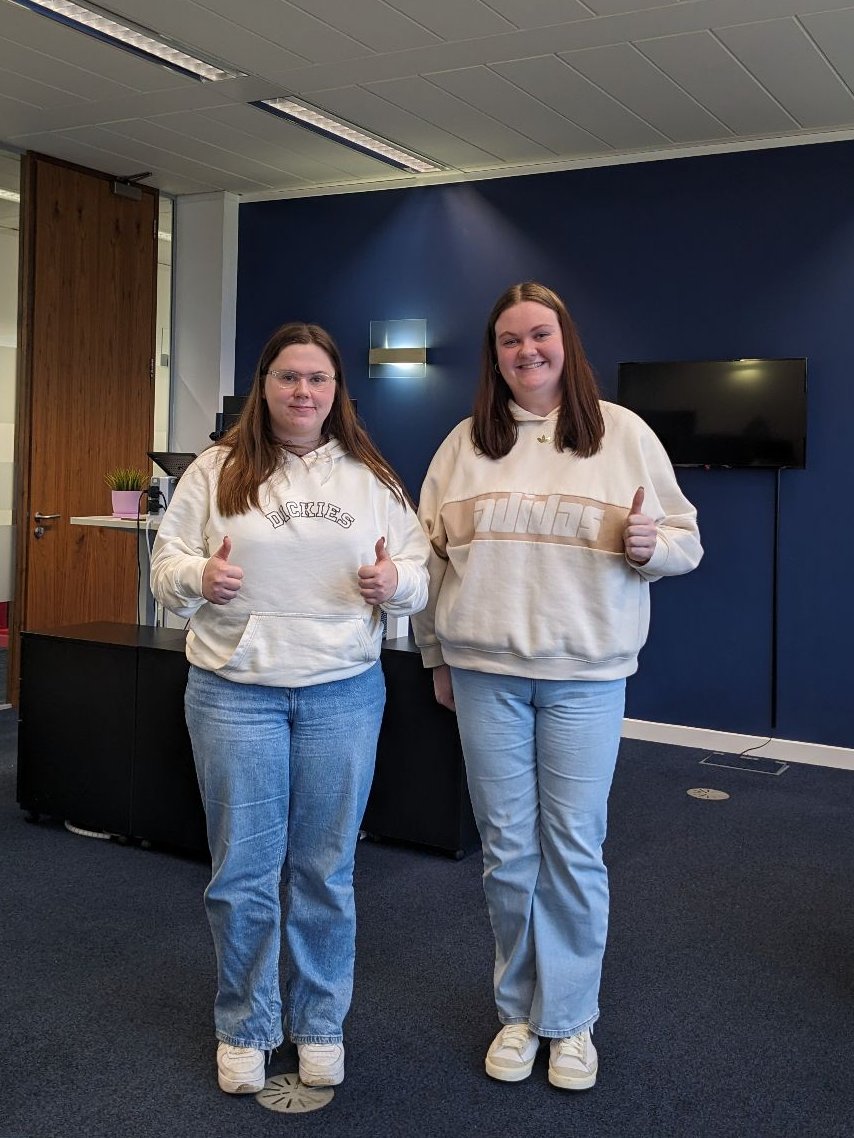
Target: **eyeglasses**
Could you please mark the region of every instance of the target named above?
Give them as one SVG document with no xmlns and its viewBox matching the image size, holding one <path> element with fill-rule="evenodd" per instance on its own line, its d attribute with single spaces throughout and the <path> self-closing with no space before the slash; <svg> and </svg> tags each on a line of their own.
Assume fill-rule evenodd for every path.
<svg viewBox="0 0 854 1138">
<path fill-rule="evenodd" d="M 304 378 L 309 387 L 316 390 L 322 389 L 335 380 L 334 376 L 324 372 L 318 372 L 307 374 L 289 370 L 285 371 L 277 369 L 268 369 L 266 376 L 274 380 L 283 388 L 295 388 Z"/>
</svg>

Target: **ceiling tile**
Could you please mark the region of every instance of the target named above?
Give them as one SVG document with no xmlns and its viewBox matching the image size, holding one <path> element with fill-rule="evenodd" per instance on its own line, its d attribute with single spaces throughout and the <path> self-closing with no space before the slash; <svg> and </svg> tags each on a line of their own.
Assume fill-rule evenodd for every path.
<svg viewBox="0 0 854 1138">
<path fill-rule="evenodd" d="M 369 89 L 391 102 L 464 139 L 504 161 L 513 163 L 545 160 L 553 156 L 547 150 L 496 120 L 461 101 L 422 78 L 414 78 L 369 85 Z"/>
<path fill-rule="evenodd" d="M 299 155 L 307 156 L 321 180 L 339 180 L 345 176 L 364 176 L 374 172 L 387 173 L 387 164 L 280 118 L 253 107 L 233 109 L 241 112 L 240 119 L 243 138 L 238 130 L 228 131 L 223 126 L 227 113 L 214 112 L 210 115 L 168 116 L 161 120 L 171 129 L 182 131 L 192 144 L 211 148 L 205 158 L 200 148 L 196 156 L 202 161 L 227 161 L 229 170 L 235 162 L 240 169 L 243 155 L 256 161 L 262 151 L 266 156 L 263 162 L 268 171 L 254 171 L 257 178 L 269 177 L 273 168 L 294 172 Z M 228 157 L 218 159 L 216 151 L 223 151 Z M 303 160 L 303 168 L 310 163 Z"/>
<path fill-rule="evenodd" d="M 437 36 L 408 17 L 380 0 L 360 0 L 356 3 L 343 4 L 338 0 L 291 0 L 291 4 L 364 45 L 377 53 L 392 52 L 428 46 L 438 42 Z"/>
<path fill-rule="evenodd" d="M 0 72 L 0 93 L 40 109 L 52 109 L 87 102 L 82 96 L 45 83 L 15 72 L 10 69 L 2 68 Z"/>
<path fill-rule="evenodd" d="M 389 0 L 391 5 L 446 41 L 465 40 L 510 31 L 515 26 L 481 0 Z"/>
<path fill-rule="evenodd" d="M 299 44 L 298 55 L 314 63 L 336 63 L 370 54 L 363 44 L 340 32 L 284 0 L 244 0 L 236 9 L 235 0 L 205 0 L 199 6 L 213 11 L 238 23 L 246 29 L 292 51 L 295 44 Z"/>
<path fill-rule="evenodd" d="M 105 128 L 82 129 L 66 132 L 66 137 L 73 138 L 93 146 L 108 148 L 121 155 L 137 170 L 159 167 L 175 171 L 216 185 L 220 181 L 225 188 L 238 192 L 269 188 L 259 184 L 257 180 L 240 172 L 229 169 L 230 164 L 227 160 L 216 164 L 210 161 L 199 161 L 197 157 L 188 156 L 177 144 L 178 140 L 172 133 L 159 130 L 151 123 L 139 121 L 124 123 L 120 132 Z"/>
<path fill-rule="evenodd" d="M 583 0 L 595 15 L 602 16 L 631 13 L 652 9 L 659 9 L 678 4 L 684 0 Z"/>
<path fill-rule="evenodd" d="M 634 46 L 736 134 L 747 135 L 771 134 L 796 129 L 798 125 L 709 31 L 642 41 Z"/>
<path fill-rule="evenodd" d="M 599 153 L 610 149 L 608 145 L 488 68 L 478 67 L 433 74 L 428 78 L 448 92 L 482 111 L 496 117 L 504 124 L 538 143 L 558 156 L 570 156 Z"/>
<path fill-rule="evenodd" d="M 842 125 L 854 125 L 854 98 L 798 23 L 791 19 L 715 29 L 716 33 L 734 54 L 803 127 L 816 129 Z"/>
<path fill-rule="evenodd" d="M 351 175 L 364 178 L 370 172 L 364 165 L 357 167 L 361 155 L 310 132 L 249 106 L 222 107 L 201 116 L 212 123 L 216 132 L 235 153 L 242 153 L 237 141 L 248 149 L 248 153 L 264 156 L 267 163 L 280 168 L 308 183 L 323 184 L 340 181 Z M 206 137 L 206 127 L 200 131 L 202 137 Z M 387 166 L 381 165 L 382 173 L 387 173 Z"/>
<path fill-rule="evenodd" d="M 322 92 L 314 103 L 332 114 L 360 124 L 367 130 L 391 141 L 406 146 L 422 156 L 451 168 L 477 168 L 494 162 L 494 155 L 460 138 L 450 130 L 445 130 L 367 89 L 351 87 Z"/>
<path fill-rule="evenodd" d="M 811 16 L 801 17 L 801 22 L 830 62 L 850 88 L 854 89 L 854 8 L 841 12 L 828 12 Z"/>
<path fill-rule="evenodd" d="M 162 116 L 150 122 L 145 121 L 128 124 L 122 131 L 123 135 L 158 146 L 197 162 L 201 165 L 222 170 L 235 175 L 244 176 L 269 189 L 276 187 L 280 179 L 289 175 L 285 166 L 277 167 L 267 162 L 258 161 L 244 144 L 236 151 L 229 144 L 229 140 L 221 125 L 194 114 Z"/>
<path fill-rule="evenodd" d="M 658 129 L 674 142 L 686 142 L 731 137 L 729 130 L 682 91 L 630 45 L 624 44 L 565 54 L 561 56 L 575 69 Z"/>
<path fill-rule="evenodd" d="M 668 137 L 594 85 L 554 55 L 536 59 L 522 60 L 495 66 L 495 70 L 548 106 L 594 136 L 600 138 L 610 146 L 619 150 L 633 150 L 645 147 L 658 147 L 669 142 Z"/>
<path fill-rule="evenodd" d="M 43 53 L 0 39 L 0 70 L 7 70 L 12 73 L 68 93 L 70 97 L 67 101 L 74 102 L 81 98 L 93 101 L 110 98 L 123 97 L 131 93 L 132 88 L 105 78 Z"/>
<path fill-rule="evenodd" d="M 590 19 L 593 10 L 588 5 L 577 0 L 489 0 L 489 5 L 520 29 L 543 27 L 578 20 Z"/>
<path fill-rule="evenodd" d="M 0 94 L 0 120 L 3 124 L 4 140 L 14 146 L 21 146 L 17 139 L 28 127 L 32 120 L 33 107 L 17 98 L 10 98 Z"/>
</svg>

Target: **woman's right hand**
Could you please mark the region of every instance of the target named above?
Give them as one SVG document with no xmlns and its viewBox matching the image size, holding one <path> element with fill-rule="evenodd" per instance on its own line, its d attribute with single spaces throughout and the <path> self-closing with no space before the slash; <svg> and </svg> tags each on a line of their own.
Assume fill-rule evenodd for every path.
<svg viewBox="0 0 854 1138">
<path fill-rule="evenodd" d="M 241 587 L 244 571 L 239 567 L 228 563 L 231 550 L 231 539 L 225 536 L 219 549 L 209 558 L 204 567 L 202 581 L 202 594 L 211 604 L 224 605 L 234 599 Z"/>
<path fill-rule="evenodd" d="M 442 706 L 453 712 L 456 712 L 452 683 L 450 666 L 443 664 L 433 669 L 433 682 L 436 701 Z"/>
</svg>

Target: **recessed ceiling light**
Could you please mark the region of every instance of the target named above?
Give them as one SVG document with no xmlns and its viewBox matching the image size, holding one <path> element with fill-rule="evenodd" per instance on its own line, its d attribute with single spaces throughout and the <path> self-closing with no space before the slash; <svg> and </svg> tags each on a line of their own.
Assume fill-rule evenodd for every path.
<svg viewBox="0 0 854 1138">
<path fill-rule="evenodd" d="M 418 173 L 430 173 L 442 171 L 443 167 L 381 139 L 367 134 L 348 123 L 335 119 L 316 109 L 299 103 L 289 98 L 253 102 L 252 105 L 298 124 L 345 145 L 407 171 Z"/>
<path fill-rule="evenodd" d="M 94 5 L 82 5 L 63 0 L 10 0 L 20 6 L 144 58 L 167 66 L 176 71 L 200 80 L 215 81 L 235 78 L 245 74 L 195 56 L 159 34 L 138 25 L 121 22 L 111 13 Z"/>
</svg>

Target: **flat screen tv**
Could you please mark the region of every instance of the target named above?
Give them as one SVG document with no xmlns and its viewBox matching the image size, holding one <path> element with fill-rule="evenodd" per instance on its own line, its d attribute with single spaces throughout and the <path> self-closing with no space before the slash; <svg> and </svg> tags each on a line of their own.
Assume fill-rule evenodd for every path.
<svg viewBox="0 0 854 1138">
<path fill-rule="evenodd" d="M 618 402 L 640 415 L 655 431 L 675 466 L 798 468 L 805 467 L 806 432 L 806 360 L 801 358 L 686 361 L 626 362 L 619 365 Z"/>
</svg>

